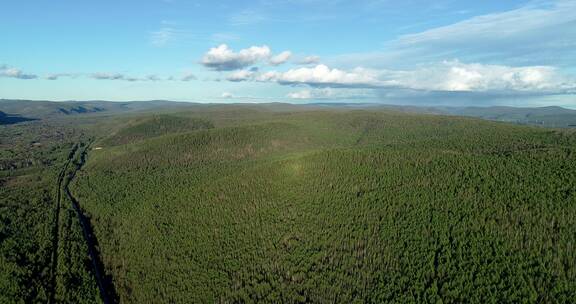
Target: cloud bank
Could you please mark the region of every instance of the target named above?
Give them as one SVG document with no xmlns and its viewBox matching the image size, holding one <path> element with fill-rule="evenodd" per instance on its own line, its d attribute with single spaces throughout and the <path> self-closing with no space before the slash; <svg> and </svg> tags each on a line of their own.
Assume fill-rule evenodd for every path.
<svg viewBox="0 0 576 304">
<path fill-rule="evenodd" d="M 185 82 L 194 80 L 198 80 L 194 74 L 188 73 L 179 78 L 173 76 L 163 77 L 156 74 L 149 74 L 142 76 L 133 76 L 122 73 L 111 72 L 81 73 L 51 73 L 41 76 L 34 74 L 26 73 L 19 69 L 5 65 L 0 65 L 0 78 L 12 78 L 25 80 L 36 79 L 40 79 L 54 81 L 64 78 L 69 78 L 73 79 L 82 78 L 87 78 L 97 80 L 122 81 L 134 82 L 141 81 L 155 82 L 179 80 Z"/>
<path fill-rule="evenodd" d="M 362 99 L 373 98 L 375 94 L 374 94 L 373 90 L 361 89 L 344 89 L 340 88 L 336 89 L 332 88 L 313 88 L 311 89 L 307 89 L 291 92 L 286 95 L 287 98 L 298 100 L 314 99 L 321 100 L 340 100 L 344 99 L 349 100 L 355 99 L 354 100 Z"/>
<path fill-rule="evenodd" d="M 285 85 L 290 85 L 305 84 L 310 86 L 323 87 L 375 87 L 383 85 L 377 78 L 377 72 L 360 68 L 357 68 L 351 71 L 346 71 L 334 68 L 332 69 L 325 65 L 318 65 L 311 68 L 305 67 L 293 69 L 283 72 L 272 71 L 258 75 L 256 79 L 259 81 L 265 81 L 276 82 Z"/>
<path fill-rule="evenodd" d="M 131 82 L 144 80 L 143 78 L 139 78 L 126 75 L 119 73 L 99 73 L 101 72 L 97 73 L 90 74 L 90 77 L 97 80 L 120 80 L 129 81 Z"/>
<path fill-rule="evenodd" d="M 458 61 L 446 61 L 439 64 L 433 64 L 410 70 L 397 70 L 356 68 L 351 70 L 343 70 L 321 65 L 291 69 L 284 72 L 274 71 L 260 73 L 243 70 L 235 72 L 226 79 L 233 81 L 244 81 L 273 82 L 283 85 L 303 85 L 313 87 L 348 88 L 400 89 L 427 91 L 452 92 L 514 93 L 553 94 L 571 94 L 576 92 L 576 81 L 558 72 L 554 67 L 541 66 L 514 67 L 499 65 L 488 65 L 476 63 L 462 63 Z"/>
</svg>

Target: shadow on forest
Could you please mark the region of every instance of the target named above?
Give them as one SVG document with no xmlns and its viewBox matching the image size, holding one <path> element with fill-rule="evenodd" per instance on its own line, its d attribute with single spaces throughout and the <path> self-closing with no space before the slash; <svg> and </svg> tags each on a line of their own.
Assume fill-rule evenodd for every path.
<svg viewBox="0 0 576 304">
<path fill-rule="evenodd" d="M 1 111 L 0 112 L 0 125 L 6 125 L 15 124 L 27 121 L 34 121 L 39 119 L 33 118 L 28 118 L 17 115 L 8 114 Z"/>
</svg>

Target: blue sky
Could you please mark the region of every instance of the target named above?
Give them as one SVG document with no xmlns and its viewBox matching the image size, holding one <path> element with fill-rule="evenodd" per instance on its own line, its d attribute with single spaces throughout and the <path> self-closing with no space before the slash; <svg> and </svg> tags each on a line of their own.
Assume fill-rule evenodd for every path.
<svg viewBox="0 0 576 304">
<path fill-rule="evenodd" d="M 202 102 L 311 102 L 334 101 L 427 105 L 497 105 L 534 106 L 557 105 L 576 108 L 576 0 L 540 1 L 485 1 L 295 0 L 225 1 L 161 0 L 119 0 L 80 1 L 4 0 L 0 12 L 0 98 L 56 100 L 139 100 L 162 99 Z"/>
</svg>

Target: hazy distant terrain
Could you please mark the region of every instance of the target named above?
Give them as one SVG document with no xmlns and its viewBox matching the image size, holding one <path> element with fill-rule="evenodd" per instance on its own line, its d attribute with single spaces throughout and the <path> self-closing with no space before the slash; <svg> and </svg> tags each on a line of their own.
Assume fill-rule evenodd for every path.
<svg viewBox="0 0 576 304">
<path fill-rule="evenodd" d="M 522 108 L 508 107 L 499 106 L 497 107 L 489 107 L 485 108 L 477 107 L 455 108 L 439 108 L 440 112 L 455 115 L 477 117 L 485 119 L 509 122 L 532 125 L 537 125 L 547 127 L 572 128 L 576 127 L 576 110 L 572 110 L 559 107 Z"/>
<path fill-rule="evenodd" d="M 79 101 L 59 102 L 41 101 L 19 100 L 12 100 L 0 99 L 0 111 L 14 115 L 19 115 L 38 119 L 57 118 L 71 115 L 86 114 L 114 114 L 157 109 L 164 109 L 185 108 L 195 105 L 192 103 L 183 103 L 163 101 L 125 102 L 93 101 Z"/>
<path fill-rule="evenodd" d="M 484 119 L 522 124 L 561 128 L 571 128 L 576 127 L 576 110 L 573 110 L 555 106 L 545 107 L 529 108 L 502 106 L 474 107 L 459 107 L 455 106 L 451 107 L 441 106 L 405 106 L 370 104 L 336 103 L 313 103 L 312 106 L 328 107 L 337 108 L 341 107 L 355 109 L 374 109 L 383 108 L 407 112 L 464 116 L 475 117 Z"/>
<path fill-rule="evenodd" d="M 570 303 L 576 301 L 576 232 L 576 134 L 570 129 L 551 129 L 438 114 L 441 109 L 425 109 L 433 114 L 414 113 L 414 109 L 367 106 L 266 104 L 260 105 L 181 104 L 165 102 L 118 103 L 98 102 L 42 103 L 1 101 L 0 110 L 39 120 L 0 126 L 0 234 L 0 301 L 98 303 L 105 296 L 110 302 L 133 303 L 156 302 L 188 303 L 193 302 L 448 302 L 547 302 Z M 559 112 L 573 116 L 573 111 L 561 109 L 504 109 L 496 116 L 497 109 L 460 109 L 458 113 L 493 119 L 543 117 Z"/>
<path fill-rule="evenodd" d="M 466 116 L 499 121 L 548 127 L 565 128 L 571 128 L 576 127 L 576 110 L 559 107 L 549 107 L 527 108 L 496 106 L 488 107 L 462 107 L 406 106 L 386 105 L 370 103 L 314 103 L 298 105 L 291 104 L 272 103 L 260 105 L 263 108 L 270 107 L 276 110 L 293 110 L 310 108 L 377 109 L 387 109 L 405 112 Z M 158 110 L 164 111 L 168 110 L 212 107 L 208 104 L 165 101 L 110 102 L 106 101 L 83 101 L 61 102 L 12 100 L 0 100 L 0 111 L 23 117 L 28 117 L 36 119 L 43 118 L 56 118 L 69 115 L 88 114 L 101 114 L 108 115 L 135 112 L 142 112 Z"/>
</svg>

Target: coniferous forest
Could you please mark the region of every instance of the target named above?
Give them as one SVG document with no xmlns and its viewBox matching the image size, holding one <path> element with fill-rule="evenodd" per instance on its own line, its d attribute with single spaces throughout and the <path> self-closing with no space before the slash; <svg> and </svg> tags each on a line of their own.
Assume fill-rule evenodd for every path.
<svg viewBox="0 0 576 304">
<path fill-rule="evenodd" d="M 322 109 L 273 105 L 219 105 L 175 111 L 148 111 L 116 115 L 90 114 L 89 118 L 47 119 L 0 126 L 0 303 L 15 303 L 445 303 L 576 303 L 576 134 L 573 130 L 533 127 L 462 117 L 403 113 L 391 110 Z"/>
</svg>

